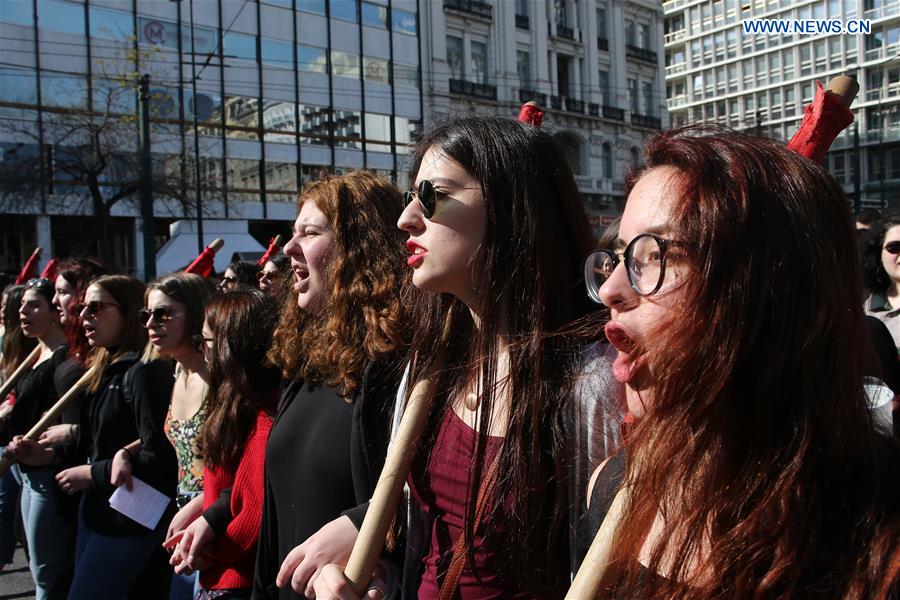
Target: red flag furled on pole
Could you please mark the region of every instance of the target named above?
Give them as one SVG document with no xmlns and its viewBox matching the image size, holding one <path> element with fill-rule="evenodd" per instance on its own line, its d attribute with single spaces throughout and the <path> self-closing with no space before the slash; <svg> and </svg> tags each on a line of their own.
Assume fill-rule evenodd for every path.
<svg viewBox="0 0 900 600">
<path fill-rule="evenodd" d="M 45 278 L 55 283 L 58 273 L 58 258 L 51 258 L 51 259 L 44 268 L 40 276 L 41 278 Z"/>
<path fill-rule="evenodd" d="M 200 275 L 204 277 L 208 277 L 214 272 L 214 260 L 216 252 L 224 245 L 224 240 L 217 238 L 203 250 L 199 256 L 183 271 L 186 273 L 192 273 Z"/>
<path fill-rule="evenodd" d="M 823 90 L 821 83 L 816 82 L 817 90 L 813 103 L 807 106 L 800 127 L 788 144 L 788 148 L 818 163 L 822 163 L 826 153 L 835 139 L 854 119 L 849 107 L 860 87 L 854 78 L 846 76 L 840 76 L 831 80 L 827 90 Z"/>
<path fill-rule="evenodd" d="M 21 270 L 15 281 L 15 285 L 21 285 L 38 276 L 37 266 L 43 249 L 39 246 L 37 246 Z"/>
<path fill-rule="evenodd" d="M 537 128 L 541 128 L 542 125 L 543 111 L 537 103 L 533 101 L 529 101 L 522 105 L 518 118 L 519 122 L 530 124 Z"/>
<path fill-rule="evenodd" d="M 259 259 L 258 264 L 260 267 L 264 267 L 266 263 L 280 252 L 282 237 L 280 234 L 272 238 L 266 251 L 263 256 Z"/>
</svg>

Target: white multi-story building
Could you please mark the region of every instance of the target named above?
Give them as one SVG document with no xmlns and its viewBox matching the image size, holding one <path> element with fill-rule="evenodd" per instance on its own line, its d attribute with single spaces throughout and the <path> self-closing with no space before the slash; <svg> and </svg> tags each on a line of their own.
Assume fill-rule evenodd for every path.
<svg viewBox="0 0 900 600">
<path fill-rule="evenodd" d="M 664 88 L 662 12 L 659 3 L 648 0 L 429 0 L 421 2 L 424 117 L 426 128 L 448 118 L 477 113 L 515 115 L 523 101 L 536 100 L 545 111 L 544 126 L 563 143 L 595 227 L 599 230 L 621 211 L 624 172 L 639 153 L 646 139 L 667 123 Z"/>
<path fill-rule="evenodd" d="M 665 14 L 665 55 L 668 108 L 673 125 L 701 122 L 715 122 L 739 129 L 752 129 L 776 139 L 789 140 L 798 127 L 805 106 L 813 100 L 816 80 L 824 84 L 841 73 L 856 76 L 861 88 L 853 107 L 857 122 L 838 137 L 827 158 L 827 166 L 844 187 L 856 210 L 867 208 L 897 207 L 900 202 L 900 2 L 889 0 L 668 0 L 662 4 Z M 770 19 L 795 20 L 838 20 L 845 30 L 857 27 L 861 19 L 871 27 L 869 32 L 825 35 L 777 34 L 745 35 L 741 21 Z"/>
</svg>

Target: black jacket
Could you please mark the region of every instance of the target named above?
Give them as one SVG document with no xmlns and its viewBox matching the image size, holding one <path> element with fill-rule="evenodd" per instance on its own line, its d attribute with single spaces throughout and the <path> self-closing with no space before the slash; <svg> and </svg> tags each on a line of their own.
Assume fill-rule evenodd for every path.
<svg viewBox="0 0 900 600">
<path fill-rule="evenodd" d="M 119 358 L 104 369 L 98 390 L 87 395 L 82 406 L 78 437 L 75 447 L 68 451 L 90 456 L 91 486 L 84 491 L 82 501 L 82 514 L 86 526 L 95 532 L 115 537 L 122 537 L 146 533 L 147 529 L 109 506 L 109 498 L 116 489 L 110 483 L 112 458 L 119 449 L 139 438 L 143 445 L 132 461 L 133 475 L 168 496 L 174 498 L 177 482 L 177 461 L 174 449 L 164 434 L 163 428 L 174 384 L 172 367 L 164 361 L 140 362 L 134 353 Z M 171 514 L 163 515 L 163 520 L 170 519 Z"/>
</svg>

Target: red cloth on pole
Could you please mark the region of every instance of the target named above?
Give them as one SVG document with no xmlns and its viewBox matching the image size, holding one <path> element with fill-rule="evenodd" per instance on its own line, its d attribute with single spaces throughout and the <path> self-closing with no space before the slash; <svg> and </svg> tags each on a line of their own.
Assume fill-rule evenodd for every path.
<svg viewBox="0 0 900 600">
<path fill-rule="evenodd" d="M 519 122 L 530 124 L 537 128 L 541 128 L 543 115 L 544 114 L 541 108 L 535 103 L 526 103 L 521 107 L 518 119 Z"/>
<path fill-rule="evenodd" d="M 203 251 L 184 271 L 186 273 L 192 273 L 200 275 L 204 277 L 208 277 L 214 272 L 214 263 L 215 251 L 208 245 Z"/>
<path fill-rule="evenodd" d="M 38 276 L 37 268 L 40 257 L 40 252 L 36 250 L 29 258 L 17 277 L 14 283 L 16 285 L 21 285 Z"/>
<path fill-rule="evenodd" d="M 278 254 L 280 250 L 280 246 L 278 243 L 278 236 L 271 238 L 269 245 L 266 251 L 263 256 L 259 259 L 258 264 L 260 267 L 264 267 L 265 265 L 270 259 Z"/>
<path fill-rule="evenodd" d="M 840 98 L 834 94 L 825 92 L 820 82 L 816 82 L 817 90 L 813 103 L 806 107 L 804 117 L 799 129 L 788 144 L 788 148 L 818 163 L 822 163 L 825 155 L 836 137 L 854 120 L 853 114 Z"/>
<path fill-rule="evenodd" d="M 55 283 L 58 273 L 58 258 L 52 258 L 47 264 L 43 270 L 40 276 L 41 278 L 45 278 Z"/>
</svg>

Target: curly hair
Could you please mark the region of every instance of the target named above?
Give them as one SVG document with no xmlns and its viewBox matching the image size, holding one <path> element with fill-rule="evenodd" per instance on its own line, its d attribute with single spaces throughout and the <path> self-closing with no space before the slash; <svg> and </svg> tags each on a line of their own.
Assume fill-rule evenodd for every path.
<svg viewBox="0 0 900 600">
<path fill-rule="evenodd" d="M 311 383 L 322 383 L 338 389 L 345 398 L 352 398 L 359 389 L 366 361 L 386 356 L 405 344 L 408 338 L 408 320 L 402 297 L 410 284 L 410 275 L 405 262 L 404 234 L 395 226 L 403 208 L 402 195 L 391 183 L 369 172 L 355 172 L 340 176 L 328 176 L 303 188 L 299 194 L 298 209 L 306 202 L 312 202 L 326 216 L 334 233 L 335 247 L 326 275 L 327 310 L 317 316 L 300 310 L 295 294 L 286 293 L 283 309 L 269 356 L 273 363 L 281 366 L 286 378 L 302 378 Z"/>
</svg>

